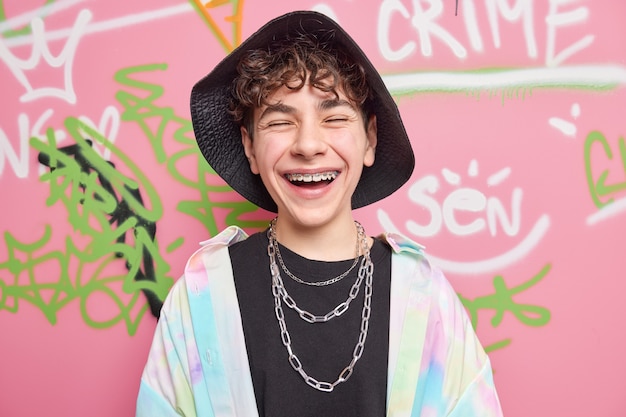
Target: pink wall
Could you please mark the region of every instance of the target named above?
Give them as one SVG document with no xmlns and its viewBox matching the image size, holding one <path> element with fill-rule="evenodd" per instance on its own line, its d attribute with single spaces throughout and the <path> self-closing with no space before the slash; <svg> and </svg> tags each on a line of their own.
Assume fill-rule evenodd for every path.
<svg viewBox="0 0 626 417">
<path fill-rule="evenodd" d="M 436 0 L 232 1 L 208 10 L 183 0 L 86 1 L 80 0 L 0 0 L 1 19 L 0 206 L 0 417 L 63 416 L 132 416 L 138 383 L 155 324 L 145 294 L 162 299 L 197 243 L 233 221 L 253 231 L 263 227 L 270 214 L 257 211 L 223 186 L 195 151 L 188 109 L 189 88 L 237 43 L 272 16 L 294 9 L 316 9 L 335 16 L 366 50 L 396 95 L 417 155 L 417 167 L 408 184 L 392 197 L 356 213 L 370 235 L 394 228 L 421 242 L 446 273 L 474 318 L 478 335 L 490 353 L 505 414 L 509 417 L 624 416 L 626 411 L 623 389 L 625 334 L 626 255 L 626 3 L 592 0 L 459 0 L 456 16 L 454 0 Z"/>
</svg>

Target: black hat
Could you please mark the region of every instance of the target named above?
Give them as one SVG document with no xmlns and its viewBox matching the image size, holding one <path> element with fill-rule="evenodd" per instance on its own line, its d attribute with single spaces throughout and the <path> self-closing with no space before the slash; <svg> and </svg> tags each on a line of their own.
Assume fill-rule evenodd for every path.
<svg viewBox="0 0 626 417">
<path fill-rule="evenodd" d="M 232 81 L 237 75 L 236 67 L 246 51 L 265 48 L 275 40 L 302 33 L 335 32 L 332 41 L 336 48 L 344 51 L 363 67 L 372 93 L 372 110 L 377 118 L 377 142 L 374 165 L 364 168 L 360 180 L 352 197 L 352 209 L 362 207 L 387 197 L 403 185 L 411 176 L 414 166 L 414 154 L 396 104 L 376 69 L 353 39 L 331 18 L 313 11 L 295 11 L 273 19 L 248 38 L 227 56 L 206 76 L 196 83 L 191 92 L 191 115 L 196 139 L 201 152 L 215 172 L 243 197 L 258 206 L 269 211 L 276 212 L 277 207 L 262 182 L 260 176 L 252 173 L 242 145 L 239 124 L 233 121 L 229 108 Z"/>
</svg>

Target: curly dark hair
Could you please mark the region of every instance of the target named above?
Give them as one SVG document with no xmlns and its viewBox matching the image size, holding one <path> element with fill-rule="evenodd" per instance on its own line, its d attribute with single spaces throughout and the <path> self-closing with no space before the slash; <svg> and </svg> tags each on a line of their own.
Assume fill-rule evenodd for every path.
<svg viewBox="0 0 626 417">
<path fill-rule="evenodd" d="M 229 108 L 235 122 L 247 128 L 249 135 L 253 136 L 253 109 L 269 104 L 267 100 L 276 91 L 283 86 L 296 90 L 301 89 L 307 83 L 325 92 L 332 92 L 337 98 L 339 90 L 351 101 L 360 107 L 366 127 L 371 111 L 371 90 L 367 81 L 364 68 L 340 48 L 334 46 L 332 32 L 311 34 L 307 33 L 273 42 L 267 49 L 250 50 L 240 61 L 237 68 L 238 76 L 233 80 Z"/>
</svg>

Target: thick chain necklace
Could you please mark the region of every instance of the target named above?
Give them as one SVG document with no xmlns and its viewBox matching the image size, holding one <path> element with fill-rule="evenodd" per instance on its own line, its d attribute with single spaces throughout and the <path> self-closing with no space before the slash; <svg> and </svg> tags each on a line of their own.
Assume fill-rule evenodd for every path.
<svg viewBox="0 0 626 417">
<path fill-rule="evenodd" d="M 315 315 L 298 307 L 293 299 L 287 292 L 284 286 L 276 260 L 276 241 L 270 237 L 268 247 L 268 254 L 270 261 L 270 270 L 272 277 L 272 291 L 275 303 L 275 314 L 278 321 L 281 333 L 281 340 L 287 351 L 289 363 L 295 371 L 299 373 L 308 385 L 320 391 L 331 392 L 337 385 L 346 381 L 352 374 L 357 361 L 361 358 L 368 332 L 371 307 L 373 272 L 374 267 L 370 257 L 369 247 L 364 232 L 360 243 L 363 251 L 363 257 L 358 272 L 357 280 L 351 288 L 348 299 L 323 316 Z M 311 376 L 304 370 L 301 362 L 293 350 L 291 344 L 291 337 L 287 329 L 282 308 L 282 301 L 290 308 L 296 311 L 302 319 L 310 323 L 326 322 L 344 313 L 357 295 L 361 284 L 365 279 L 365 293 L 361 319 L 360 334 L 354 349 L 351 361 L 339 374 L 334 382 L 319 381 Z M 267 236 L 271 236 L 271 226 Z M 359 228 L 363 227 L 356 222 Z"/>
<path fill-rule="evenodd" d="M 357 229 L 357 236 L 354 261 L 348 270 L 341 274 L 333 278 L 323 281 L 311 282 L 303 280 L 293 274 L 286 266 L 283 260 L 276 237 L 276 222 L 277 218 L 274 218 L 270 223 L 268 238 L 272 241 L 278 261 L 283 271 L 293 280 L 301 284 L 312 286 L 325 286 L 333 284 L 345 278 L 357 265 L 359 258 L 359 247 L 362 241 L 365 237 L 365 233 L 361 223 L 354 221 Z"/>
</svg>

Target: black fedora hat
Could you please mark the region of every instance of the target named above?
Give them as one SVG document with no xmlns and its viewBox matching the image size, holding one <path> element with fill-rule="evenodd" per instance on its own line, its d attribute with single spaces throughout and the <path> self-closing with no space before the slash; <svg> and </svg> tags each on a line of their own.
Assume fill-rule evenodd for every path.
<svg viewBox="0 0 626 417">
<path fill-rule="evenodd" d="M 288 38 L 292 35 L 303 33 L 333 33 L 332 42 L 337 49 L 342 49 L 364 68 L 368 83 L 372 91 L 372 109 L 377 118 L 377 144 L 374 164 L 370 167 L 365 167 L 352 198 L 352 208 L 360 208 L 387 197 L 403 185 L 411 176 L 414 166 L 414 154 L 396 104 L 376 69 L 353 39 L 331 18 L 313 11 L 294 11 L 273 19 L 262 27 L 228 55 L 206 76 L 195 84 L 191 93 L 191 115 L 195 135 L 200 151 L 217 174 L 238 193 L 254 204 L 269 211 L 276 212 L 278 208 L 258 176 L 251 172 L 241 141 L 240 128 L 228 111 L 231 94 L 231 82 L 237 75 L 236 67 L 241 58 L 247 51 L 266 47 L 277 39 Z"/>
</svg>

